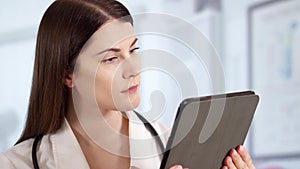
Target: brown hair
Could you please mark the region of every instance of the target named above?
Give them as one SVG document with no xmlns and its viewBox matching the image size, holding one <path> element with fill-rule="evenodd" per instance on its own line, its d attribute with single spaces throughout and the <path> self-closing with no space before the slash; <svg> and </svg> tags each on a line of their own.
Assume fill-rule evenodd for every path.
<svg viewBox="0 0 300 169">
<path fill-rule="evenodd" d="M 55 133 L 61 126 L 67 111 L 69 92 L 68 88 L 64 85 L 63 80 L 65 73 L 69 73 L 73 72 L 74 64 L 79 53 L 85 43 L 104 23 L 111 19 L 120 19 L 124 21 L 132 23 L 132 19 L 128 10 L 119 2 L 112 0 L 57 0 L 48 7 L 41 21 L 38 32 L 31 91 L 29 102 L 28 113 L 24 131 L 16 144 L 17 144 L 27 139 L 32 138 L 40 134 Z"/>
</svg>

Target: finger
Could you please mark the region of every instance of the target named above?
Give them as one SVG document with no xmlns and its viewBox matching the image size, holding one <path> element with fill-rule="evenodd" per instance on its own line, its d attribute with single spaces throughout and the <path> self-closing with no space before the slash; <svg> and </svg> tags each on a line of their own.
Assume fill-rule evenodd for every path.
<svg viewBox="0 0 300 169">
<path fill-rule="evenodd" d="M 237 148 L 237 151 L 243 160 L 245 163 L 246 161 L 247 166 L 251 169 L 255 169 L 255 167 L 252 162 L 252 160 L 249 154 L 245 148 L 241 145 Z"/>
<path fill-rule="evenodd" d="M 226 166 L 222 166 L 222 168 L 220 169 L 228 169 L 228 167 Z"/>
<path fill-rule="evenodd" d="M 182 169 L 184 168 L 180 165 L 176 165 L 174 166 L 173 166 L 170 168 L 168 169 Z"/>
<path fill-rule="evenodd" d="M 231 157 L 229 156 L 227 156 L 224 161 L 225 166 L 222 167 L 227 167 L 224 169 L 236 169 L 236 168 L 233 162 Z"/>
<path fill-rule="evenodd" d="M 235 149 L 231 149 L 233 150 L 230 152 L 231 157 L 233 162 L 236 167 L 236 168 L 241 169 L 247 169 L 248 167 L 247 165 L 243 160 L 239 154 Z"/>
</svg>

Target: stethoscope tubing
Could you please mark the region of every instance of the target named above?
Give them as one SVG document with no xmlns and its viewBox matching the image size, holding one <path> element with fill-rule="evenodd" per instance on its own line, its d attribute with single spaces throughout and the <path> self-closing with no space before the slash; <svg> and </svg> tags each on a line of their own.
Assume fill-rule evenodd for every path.
<svg viewBox="0 0 300 169">
<path fill-rule="evenodd" d="M 141 121 L 142 121 L 147 130 L 151 133 L 151 135 L 155 137 L 156 142 L 158 143 L 162 153 L 164 153 L 165 149 L 165 147 L 159 135 L 155 129 L 148 120 L 147 121 L 144 117 L 134 110 L 133 110 Z M 42 140 L 43 136 L 44 135 L 40 134 L 35 137 L 32 147 L 32 160 L 34 168 L 35 169 L 39 169 L 39 167 L 37 157 L 37 149 L 38 143 Z"/>
</svg>

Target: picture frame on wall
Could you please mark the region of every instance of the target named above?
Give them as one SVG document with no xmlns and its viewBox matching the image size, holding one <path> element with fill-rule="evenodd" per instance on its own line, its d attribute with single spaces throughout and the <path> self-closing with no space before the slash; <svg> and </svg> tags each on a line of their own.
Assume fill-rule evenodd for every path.
<svg viewBox="0 0 300 169">
<path fill-rule="evenodd" d="M 256 161 L 260 160 L 289 159 L 294 158 L 297 164 L 300 164 L 300 108 L 300 46 L 300 0 L 271 0 L 251 6 L 248 10 L 248 50 L 250 67 L 249 74 L 250 79 L 249 84 L 250 88 L 260 95 L 261 101 L 258 107 L 253 123 L 251 131 L 250 152 Z"/>
</svg>

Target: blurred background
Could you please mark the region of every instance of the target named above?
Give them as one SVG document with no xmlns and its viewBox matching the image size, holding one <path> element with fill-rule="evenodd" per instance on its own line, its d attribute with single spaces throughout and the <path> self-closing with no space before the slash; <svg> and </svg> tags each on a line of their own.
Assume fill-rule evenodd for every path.
<svg viewBox="0 0 300 169">
<path fill-rule="evenodd" d="M 126 5 L 132 14 L 138 14 L 147 12 L 172 15 L 186 21 L 201 31 L 214 46 L 219 55 L 225 77 L 224 90 L 228 92 L 247 90 L 253 90 L 260 95 L 261 100 L 255 115 L 246 143 L 258 169 L 298 169 L 300 165 L 300 87 L 300 0 L 246 0 L 242 1 L 226 0 L 154 0 L 150 1 L 142 0 L 137 1 L 127 0 L 120 1 Z M 30 90 L 37 31 L 42 15 L 53 0 L 25 1 L 17 0 L 1 1 L 0 10 L 0 80 L 0 152 L 5 151 L 14 144 L 20 135 L 25 121 L 28 101 Z M 156 72 L 148 72 L 147 78 L 141 77 L 144 85 L 141 95 L 145 97 L 142 101 L 143 105 L 139 108 L 143 113 L 149 109 L 149 98 L 152 104 L 160 104 L 158 99 L 150 99 L 160 91 L 165 91 L 164 98 L 168 104 L 164 107 L 166 112 L 161 121 L 171 127 L 179 102 L 183 97 L 176 91 L 178 87 L 167 75 Z M 187 96 L 199 96 L 216 93 L 209 82 L 210 78 L 222 78 L 208 73 L 214 71 L 214 64 L 206 65 L 181 57 L 194 76 L 195 84 L 199 86 L 198 90 Z M 154 37 L 143 37 L 140 45 L 149 48 L 167 51 L 176 51 L 176 56 L 188 55 L 190 51 L 180 50 L 180 44 L 169 42 L 167 46 L 164 40 L 159 40 Z M 175 27 L 172 31 L 184 31 L 185 28 Z M 190 36 L 191 41 L 200 37 Z"/>
</svg>

